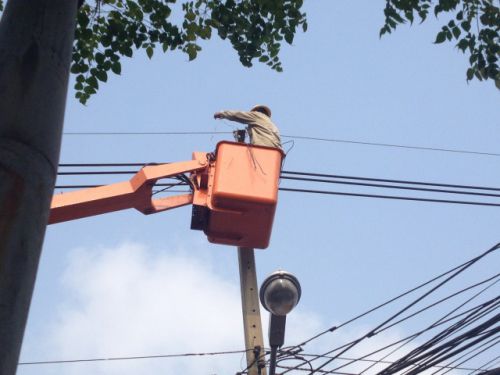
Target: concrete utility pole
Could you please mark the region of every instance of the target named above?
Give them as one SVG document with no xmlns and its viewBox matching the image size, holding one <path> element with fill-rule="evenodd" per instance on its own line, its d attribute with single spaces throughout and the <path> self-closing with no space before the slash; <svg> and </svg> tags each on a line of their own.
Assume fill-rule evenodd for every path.
<svg viewBox="0 0 500 375">
<path fill-rule="evenodd" d="M 8 0 L 0 23 L 0 375 L 15 375 L 36 276 L 58 165 L 60 146 L 77 9 L 77 0 Z"/>
<path fill-rule="evenodd" d="M 248 370 L 248 375 L 266 375 L 265 360 L 265 353 L 263 339 L 258 290 L 256 275 L 254 249 L 248 248 L 238 247 L 238 255 L 240 274 L 240 280 L 245 341 L 245 345 Z"/>
<path fill-rule="evenodd" d="M 252 248 L 238 247 L 238 254 L 240 281 L 242 304 L 242 310 L 244 329 L 246 355 L 248 371 L 248 375 L 266 375 L 265 360 L 265 354 L 262 329 L 256 271 L 254 249 Z M 245 130 L 239 130 L 234 132 L 235 141 L 243 143 L 245 140 Z"/>
</svg>

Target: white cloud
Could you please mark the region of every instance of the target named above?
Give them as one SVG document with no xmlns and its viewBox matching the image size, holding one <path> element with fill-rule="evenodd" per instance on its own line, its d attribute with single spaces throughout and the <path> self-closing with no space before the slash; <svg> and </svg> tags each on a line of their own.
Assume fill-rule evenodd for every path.
<svg viewBox="0 0 500 375">
<path fill-rule="evenodd" d="M 50 332 L 52 352 L 59 353 L 61 358 L 93 358 L 150 355 L 242 349 L 243 345 L 238 286 L 213 274 L 209 265 L 183 255 L 168 255 L 163 252 L 156 252 L 136 244 L 125 244 L 113 249 L 80 249 L 72 253 L 63 281 L 69 296 L 58 310 L 58 314 Z M 225 357 L 216 357 L 182 360 L 165 359 L 103 362 L 94 364 L 93 373 L 128 374 L 146 373 L 160 369 L 165 373 L 221 373 L 234 372 L 234 366 L 240 362 L 237 354 L 232 362 Z M 89 371 L 88 365 L 65 365 L 64 373 L 71 369 L 75 375 Z"/>
<path fill-rule="evenodd" d="M 45 344 L 43 357 L 50 359 L 104 358 L 237 350 L 244 348 L 239 282 L 222 278 L 215 273 L 208 259 L 201 260 L 179 252 L 153 250 L 138 244 L 126 243 L 114 248 L 78 249 L 71 252 L 62 282 L 65 292 L 61 302 L 55 309 L 53 320 L 49 324 L 48 335 L 39 341 Z M 167 374 L 233 374 L 246 366 L 243 354 L 230 355 L 165 359 L 145 359 L 42 366 L 37 368 L 37 374 L 78 375 L 87 373 L 113 375 L 160 373 Z M 321 331 L 327 326 L 322 318 L 299 308 L 288 317 L 285 345 L 295 344 Z M 370 328 L 357 326 L 326 335 L 303 348 L 305 353 L 321 353 L 361 336 Z M 343 356 L 357 357 L 402 338 L 402 333 L 395 331 L 374 336 Z M 341 370 L 354 373 L 363 369 L 369 364 L 357 363 Z M 267 312 L 262 311 L 265 337 L 267 330 Z M 284 364 L 293 365 L 299 363 L 291 361 Z M 317 366 L 324 361 L 319 360 L 313 364 Z"/>
</svg>

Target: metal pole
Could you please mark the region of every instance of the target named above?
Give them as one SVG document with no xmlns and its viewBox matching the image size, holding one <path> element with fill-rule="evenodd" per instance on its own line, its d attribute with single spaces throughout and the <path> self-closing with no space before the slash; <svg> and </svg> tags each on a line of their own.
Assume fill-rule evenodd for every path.
<svg viewBox="0 0 500 375">
<path fill-rule="evenodd" d="M 245 343 L 248 372 L 249 375 L 266 375 L 265 360 L 265 352 L 263 342 L 263 337 L 256 273 L 254 250 L 253 248 L 238 247 L 238 254 L 241 292 L 243 321 L 244 325 Z"/>
<path fill-rule="evenodd" d="M 266 375 L 265 360 L 265 353 L 263 341 L 262 325 L 261 321 L 255 262 L 254 249 L 252 248 L 238 247 L 238 254 L 242 307 L 245 341 L 248 375 Z M 245 143 L 245 130 L 238 130 L 233 132 L 236 142 Z"/>
</svg>

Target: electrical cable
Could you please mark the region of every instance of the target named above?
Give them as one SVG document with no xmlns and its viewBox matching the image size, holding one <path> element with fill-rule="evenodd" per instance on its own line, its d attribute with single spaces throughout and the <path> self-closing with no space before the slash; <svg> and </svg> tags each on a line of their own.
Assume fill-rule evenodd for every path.
<svg viewBox="0 0 500 375">
<path fill-rule="evenodd" d="M 286 180 L 290 180 L 311 182 L 315 182 L 337 184 L 360 186 L 368 187 L 385 188 L 407 190 L 417 191 L 432 192 L 444 193 L 451 194 L 460 194 L 477 196 L 500 197 L 500 194 L 481 193 L 475 192 L 460 191 L 454 190 L 449 190 L 430 188 L 422 188 L 403 186 L 388 185 L 384 184 L 363 183 L 357 182 L 339 181 L 322 179 L 306 178 L 296 177 L 282 176 L 279 178 Z"/>
<path fill-rule="evenodd" d="M 334 179 L 368 181 L 385 183 L 402 184 L 441 187 L 460 189 L 484 190 L 500 192 L 500 188 L 469 185 L 450 184 L 430 182 L 406 180 L 390 179 L 353 176 L 319 173 L 314 173 L 282 170 L 281 174 L 281 178 L 293 179 L 287 175 L 293 175 L 315 177 L 321 177 Z M 161 163 L 113 163 L 75 164 L 62 163 L 58 165 L 63 168 L 72 167 L 84 168 L 89 167 L 128 167 L 137 166 L 141 167 L 146 165 L 163 164 Z M 60 175 L 115 174 L 134 174 L 138 172 L 137 170 L 131 170 L 129 171 L 87 171 L 81 172 L 77 171 L 69 172 L 57 172 Z M 329 181 L 320 181 L 323 182 L 331 182 Z"/>
<path fill-rule="evenodd" d="M 171 354 L 152 355 L 140 356 L 107 357 L 95 358 L 81 359 L 59 360 L 35 361 L 31 361 L 19 362 L 18 365 L 43 365 L 56 364 L 77 363 L 92 362 L 115 361 L 149 359 L 172 358 L 186 357 L 205 356 L 214 356 L 221 355 L 238 354 L 245 353 L 249 350 L 235 350 L 233 351 L 207 352 L 193 353 Z"/>
<path fill-rule="evenodd" d="M 316 190 L 310 189 L 304 189 L 288 188 L 280 187 L 279 190 L 282 191 L 308 193 L 316 194 L 333 195 L 356 197 L 374 198 L 381 199 L 415 201 L 431 203 L 438 203 L 455 204 L 475 206 L 481 206 L 500 207 L 500 203 L 485 202 L 465 201 L 457 200 L 439 199 L 425 198 L 402 196 L 371 194 L 351 193 L 335 191 Z"/>
<path fill-rule="evenodd" d="M 330 191 L 307 189 L 288 188 L 280 187 L 280 191 L 294 192 L 318 194 L 357 197 L 391 200 L 399 200 L 419 202 L 435 203 L 455 204 L 473 206 L 479 206 L 500 207 L 500 203 L 473 201 L 469 201 L 445 199 L 439 199 L 404 196 L 385 195 L 373 194 L 352 193 L 335 191 Z M 94 184 L 80 184 L 68 185 L 64 184 L 62 185 L 56 185 L 54 189 L 78 189 L 99 187 L 104 185 Z M 165 186 L 160 183 L 155 186 Z"/>
<path fill-rule="evenodd" d="M 443 375 L 451 371 L 456 369 L 462 365 L 467 362 L 488 350 L 500 343 L 500 339 L 494 338 L 484 343 L 459 357 L 452 361 L 447 364 L 449 368 L 444 372 L 440 375 Z M 450 366 L 455 362 L 457 362 L 464 357 L 468 357 L 466 359 L 461 361 L 455 366 Z M 437 375 L 439 371 L 437 371 L 429 375 Z M 476 351 L 478 352 L 471 355 L 469 354 Z M 490 343 L 491 340 L 494 343 Z M 482 349 L 479 352 L 478 349 Z"/>
<path fill-rule="evenodd" d="M 487 362 L 482 364 L 479 368 L 479 369 L 473 371 L 469 374 L 473 374 L 475 372 L 476 372 L 484 370 L 488 370 L 496 366 L 500 361 L 497 361 L 500 359 L 500 355 L 497 356 L 491 360 L 490 360 Z M 489 366 L 491 367 L 488 367 Z"/>
<path fill-rule="evenodd" d="M 500 297 L 496 297 L 489 301 L 478 306 L 477 307 L 466 312 L 468 316 L 452 326 L 458 326 L 459 329 L 450 330 L 450 327 L 441 332 L 430 341 L 425 344 L 420 345 L 417 349 L 414 349 L 411 353 L 406 355 L 405 357 L 409 357 L 413 353 L 417 354 L 423 351 L 427 347 L 434 345 L 443 340 L 448 336 L 455 331 L 458 332 L 466 327 L 470 324 L 480 319 L 485 316 L 490 312 L 498 308 Z M 368 353 L 357 359 L 359 359 L 368 357 L 383 351 L 396 345 L 401 343 L 406 344 L 422 334 L 457 318 L 464 314 L 462 313 L 446 320 L 446 315 L 428 327 L 416 333 Z M 328 354 L 341 349 L 356 342 L 356 339 L 350 343 L 345 344 L 328 352 Z M 351 362 L 337 367 L 336 366 L 335 371 L 355 362 Z"/>
<path fill-rule="evenodd" d="M 376 364 L 392 364 L 396 361 L 392 361 L 380 359 L 356 358 L 348 357 L 344 357 L 340 356 L 342 357 L 337 357 L 338 360 L 352 361 L 359 362 L 366 362 Z M 465 371 L 471 371 L 478 370 L 478 368 L 464 367 L 452 367 L 445 365 L 437 365 L 433 367 L 441 369 L 451 369 Z M 318 354 L 302 353 L 301 352 L 301 356 L 306 357 L 316 357 Z M 328 356 L 324 356 L 322 357 L 329 358 Z M 359 375 L 359 372 L 356 373 Z"/>
<path fill-rule="evenodd" d="M 423 363 L 418 365 L 417 368 L 409 372 L 408 375 L 416 375 L 438 363 L 452 357 L 466 349 L 500 332 L 500 328 L 498 328 L 483 332 L 479 335 L 474 335 L 469 332 L 466 336 L 462 336 L 440 346 L 432 351 L 433 356 L 432 356 Z M 427 353 L 419 357 L 413 359 L 407 363 L 404 363 L 400 366 L 394 365 L 392 369 L 387 369 L 379 373 L 381 375 L 386 375 L 393 374 L 399 371 L 403 368 L 413 364 L 425 358 L 425 357 L 430 355 Z M 480 326 L 475 328 L 473 331 L 480 331 L 484 327 L 489 327 L 499 321 L 500 315 L 497 315 Z M 479 337 L 460 348 L 450 351 L 467 339 L 479 336 Z"/>
<path fill-rule="evenodd" d="M 488 309 L 491 310 L 489 307 L 486 311 L 486 313 L 479 310 L 474 311 L 460 321 L 454 324 L 450 327 L 441 332 L 436 335 L 430 340 L 420 346 L 404 356 L 398 360 L 397 364 L 389 366 L 389 368 L 396 366 L 405 367 L 405 364 L 409 363 L 414 360 L 416 356 L 423 355 L 426 350 L 431 348 L 435 346 L 440 342 L 454 334 L 459 332 L 464 329 L 471 324 L 476 321 L 487 315 Z M 483 307 L 486 308 L 488 304 L 484 304 Z M 498 296 L 497 298 L 490 301 L 498 300 Z M 426 354 L 428 357 L 429 353 Z M 496 310 L 498 303 L 495 309 Z"/>
<path fill-rule="evenodd" d="M 327 333 L 332 332 L 345 326 L 379 309 L 388 305 L 393 302 L 402 298 L 434 282 L 459 269 L 463 267 L 471 261 L 475 259 L 479 259 L 484 256 L 490 253 L 490 249 L 488 251 L 471 260 L 469 260 L 449 270 L 438 275 L 415 287 L 408 290 L 366 311 L 348 320 L 337 326 L 333 326 L 317 334 L 295 346 L 296 347 L 301 347 L 322 336 Z M 500 248 L 500 243 L 494 246 L 494 250 Z"/>
<path fill-rule="evenodd" d="M 333 179 L 354 180 L 388 183 L 401 184 L 406 184 L 427 186 L 442 187 L 464 189 L 484 190 L 499 191 L 500 193 L 500 188 L 492 187 L 488 187 L 468 185 L 464 185 L 452 184 L 418 181 L 405 180 L 391 179 L 380 178 L 364 177 L 356 176 L 342 175 L 319 173 L 304 172 L 292 171 L 283 170 L 281 173 L 283 178 L 283 175 L 295 175 L 315 177 L 321 177 Z"/>
<path fill-rule="evenodd" d="M 470 267 L 478 261 L 488 255 L 495 251 L 500 247 L 500 242 L 486 251 L 482 254 L 466 262 L 454 270 L 452 274 L 435 286 L 389 318 L 375 328 L 369 331 L 368 333 L 353 341 L 349 344 L 335 356 L 325 362 L 319 367 L 316 369 L 322 369 L 336 358 L 340 356 L 365 339 L 377 334 L 380 329 L 381 329 L 391 321 L 425 298 L 432 293 Z M 329 354 L 334 351 L 326 352 L 325 355 Z M 316 370 L 311 373 L 312 375 Z M 338 371 L 338 368 L 334 369 Z"/>
<path fill-rule="evenodd" d="M 436 326 L 436 325 L 450 317 L 451 315 L 459 310 L 478 297 L 496 284 L 499 280 L 494 280 L 494 281 L 475 294 L 471 297 L 466 300 L 439 319 L 429 327 L 429 329 Z M 421 332 L 410 339 L 404 342 L 396 348 L 392 350 L 380 359 L 385 359 L 398 351 L 420 336 Z M 361 375 L 367 371 L 375 365 L 375 363 L 362 370 L 358 375 Z M 428 308 L 437 304 L 437 303 L 430 305 L 429 304 Z M 452 296 L 457 295 L 456 293 L 449 296 L 448 297 Z M 420 312 L 424 310 L 421 308 Z M 418 312 L 412 315 L 416 315 Z M 442 298 L 441 302 L 444 300 Z M 395 324 L 390 325 L 394 326 Z M 470 288 L 466 288 L 467 290 Z M 385 328 L 388 329 L 389 327 Z M 437 302 L 440 303 L 440 301 Z"/>
<path fill-rule="evenodd" d="M 444 148 L 431 147 L 407 145 L 396 144 L 375 142 L 369 142 L 354 140 L 316 137 L 283 134 L 281 137 L 286 138 L 326 142 L 341 143 L 390 148 L 406 149 L 424 151 L 428 151 L 452 153 L 477 155 L 486 156 L 500 156 L 498 153 L 484 152 L 471 150 Z M 232 132 L 202 131 L 196 131 L 192 132 L 64 132 L 63 135 L 68 136 L 141 136 L 164 135 L 207 135 L 232 134 Z"/>
</svg>

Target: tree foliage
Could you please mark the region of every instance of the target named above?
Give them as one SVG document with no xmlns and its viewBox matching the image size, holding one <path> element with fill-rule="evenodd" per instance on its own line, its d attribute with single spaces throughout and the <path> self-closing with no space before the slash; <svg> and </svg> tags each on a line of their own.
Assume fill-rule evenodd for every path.
<svg viewBox="0 0 500 375">
<path fill-rule="evenodd" d="M 380 36 L 393 31 L 398 25 L 406 22 L 413 23 L 416 17 L 421 22 L 426 20 L 431 11 L 437 17 L 445 14 L 451 19 L 443 25 L 437 35 L 434 43 L 439 44 L 445 42 L 455 42 L 458 49 L 469 56 L 470 65 L 466 73 L 467 82 L 475 78 L 481 81 L 491 79 L 495 81 L 496 86 L 500 89 L 500 71 L 498 61 L 500 54 L 500 11 L 499 6 L 494 4 L 494 0 L 386 0 L 386 6 L 384 10 L 385 22 L 380 31 Z"/>
<path fill-rule="evenodd" d="M 164 52 L 178 50 L 187 54 L 189 60 L 195 59 L 201 50 L 200 42 L 211 38 L 214 33 L 224 40 L 228 40 L 237 53 L 242 64 L 250 68 L 255 59 L 277 71 L 282 71 L 279 53 L 283 41 L 291 45 L 298 28 L 307 31 L 306 14 L 302 12 L 303 0 L 192 0 L 121 0 L 80 0 L 81 4 L 78 14 L 71 71 L 76 77 L 75 89 L 77 98 L 84 104 L 98 90 L 100 82 L 106 82 L 110 73 L 121 75 L 121 60 L 124 56 L 132 58 L 134 51 L 143 49 L 150 59 L 158 49 Z M 500 73 L 498 61 L 500 54 L 499 32 L 500 26 L 500 10 L 493 0 L 386 0 L 384 24 L 380 31 L 380 36 L 393 31 L 401 24 L 408 22 L 412 24 L 414 20 L 425 21 L 431 11 L 436 18 L 441 15 L 450 19 L 436 35 L 435 43 L 456 42 L 456 47 L 469 56 L 470 65 L 466 73 L 467 82 L 473 79 L 484 80 L 493 79 L 500 90 Z M 3 8 L 3 0 L 0 0 L 0 12 Z"/>
<path fill-rule="evenodd" d="M 200 0 L 192 1 L 162 0 L 89 0 L 80 2 L 72 58 L 71 73 L 76 74 L 76 97 L 83 105 L 99 88 L 100 82 L 106 82 L 110 73 L 121 74 L 121 61 L 123 57 L 133 57 L 134 51 L 143 49 L 150 59 L 158 49 L 164 52 L 175 50 L 179 50 L 187 54 L 189 60 L 194 60 L 201 49 L 200 41 L 210 39 L 214 33 L 224 40 L 228 40 L 239 55 L 239 59 L 244 66 L 251 67 L 255 58 L 277 71 L 282 71 L 282 65 L 278 57 L 283 39 L 288 45 L 292 43 L 298 28 L 307 29 L 306 14 L 300 11 L 304 0 Z M 4 1 L 0 0 L 0 12 Z"/>
<path fill-rule="evenodd" d="M 172 50 L 180 50 L 188 55 L 189 60 L 194 60 L 201 49 L 200 41 L 210 39 L 215 31 L 221 39 L 228 39 L 238 54 L 241 63 L 249 68 L 255 58 L 278 71 L 282 71 L 282 66 L 278 56 L 282 40 L 291 44 L 298 27 L 307 28 L 305 14 L 301 12 L 303 0 L 199 0 L 182 2 L 182 17 L 173 15 L 177 0 L 100 0 L 93 4 L 86 3 L 81 6 L 78 16 L 71 72 L 76 74 L 76 97 L 84 104 L 97 90 L 100 82 L 106 82 L 110 71 L 116 74 L 121 74 L 121 65 L 120 61 L 123 56 L 132 57 L 134 50 L 144 49 L 150 59 L 158 48 L 165 52 Z"/>
</svg>

